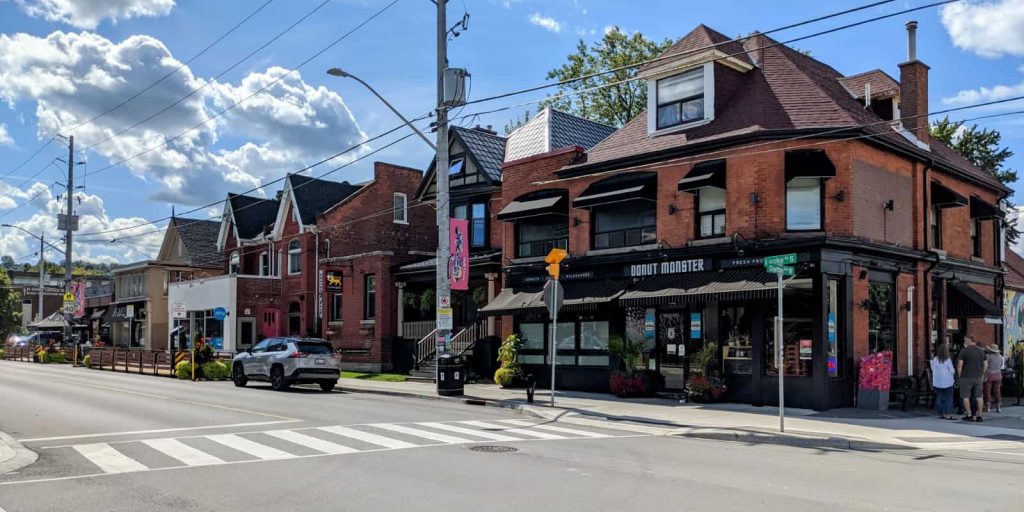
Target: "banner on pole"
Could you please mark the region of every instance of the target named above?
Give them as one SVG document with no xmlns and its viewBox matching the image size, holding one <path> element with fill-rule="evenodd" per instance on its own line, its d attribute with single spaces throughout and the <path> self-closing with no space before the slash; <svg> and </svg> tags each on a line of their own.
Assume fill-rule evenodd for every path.
<svg viewBox="0 0 1024 512">
<path fill-rule="evenodd" d="M 469 286 L 469 253 L 467 244 L 469 223 L 466 219 L 450 219 L 449 243 L 450 247 L 449 272 L 450 286 L 452 290 L 468 290 Z"/>
<path fill-rule="evenodd" d="M 71 311 L 75 319 L 76 318 L 80 318 L 84 316 L 85 302 L 85 292 L 86 286 L 84 282 L 73 281 L 71 284 L 71 290 L 74 297 L 73 301 L 74 305 Z"/>
</svg>

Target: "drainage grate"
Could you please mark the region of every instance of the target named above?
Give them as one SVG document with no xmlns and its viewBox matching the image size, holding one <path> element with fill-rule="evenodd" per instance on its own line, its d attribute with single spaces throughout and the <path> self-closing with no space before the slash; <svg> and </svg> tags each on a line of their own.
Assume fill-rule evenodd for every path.
<svg viewBox="0 0 1024 512">
<path fill-rule="evenodd" d="M 478 445 L 470 448 L 471 452 L 472 451 L 487 453 L 508 453 L 517 452 L 518 449 L 510 446 L 492 445 Z"/>
</svg>

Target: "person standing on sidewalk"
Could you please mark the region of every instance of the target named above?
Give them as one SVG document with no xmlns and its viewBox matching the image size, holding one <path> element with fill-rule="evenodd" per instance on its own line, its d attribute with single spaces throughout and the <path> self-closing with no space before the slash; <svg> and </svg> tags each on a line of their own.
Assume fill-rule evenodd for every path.
<svg viewBox="0 0 1024 512">
<path fill-rule="evenodd" d="M 982 409 L 983 405 L 982 392 L 983 382 L 986 374 L 987 366 L 985 351 L 978 347 L 972 336 L 964 336 L 964 348 L 958 353 L 956 368 L 960 383 L 959 391 L 965 412 L 964 421 L 982 422 Z M 971 416 L 971 403 L 972 399 L 975 406 L 976 416 Z"/>
<path fill-rule="evenodd" d="M 994 404 L 996 413 L 1001 413 L 1001 399 L 1002 371 L 1005 361 L 997 346 L 994 344 L 986 347 L 986 362 L 987 368 L 984 389 L 985 411 L 990 413 Z"/>
<path fill-rule="evenodd" d="M 948 345 L 943 343 L 938 346 L 934 357 L 930 361 L 932 384 L 936 394 L 936 410 L 940 419 L 953 419 L 953 391 L 955 372 L 949 353 Z"/>
</svg>

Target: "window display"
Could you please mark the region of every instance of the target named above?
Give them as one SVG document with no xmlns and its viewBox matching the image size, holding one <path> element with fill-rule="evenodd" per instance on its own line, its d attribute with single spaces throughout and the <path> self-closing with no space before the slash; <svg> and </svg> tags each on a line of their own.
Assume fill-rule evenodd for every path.
<svg viewBox="0 0 1024 512">
<path fill-rule="evenodd" d="M 784 291 L 782 368 L 786 377 L 811 377 L 813 351 L 813 323 L 809 313 L 814 307 L 813 301 L 812 284 L 810 280 L 798 280 L 788 283 Z M 764 335 L 765 347 L 763 354 L 765 372 L 766 376 L 778 376 L 774 327 L 775 321 L 775 311 L 766 316 Z"/>
<path fill-rule="evenodd" d="M 740 374 L 751 374 L 753 361 L 751 335 L 750 337 L 751 322 L 748 308 L 743 306 L 722 306 L 719 331 L 723 337 L 723 349 L 722 356 L 725 375 Z"/>
</svg>

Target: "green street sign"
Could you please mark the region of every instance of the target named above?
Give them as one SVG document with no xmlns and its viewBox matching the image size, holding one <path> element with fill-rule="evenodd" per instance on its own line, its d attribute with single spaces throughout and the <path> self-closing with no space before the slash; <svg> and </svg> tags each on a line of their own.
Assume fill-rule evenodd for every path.
<svg viewBox="0 0 1024 512">
<path fill-rule="evenodd" d="M 797 255 L 794 253 L 790 253 L 774 256 L 767 256 L 763 258 L 763 263 L 766 269 L 779 266 L 795 264 L 797 261 Z"/>
<path fill-rule="evenodd" d="M 780 274 L 787 277 L 794 276 L 795 274 L 795 270 L 793 267 L 785 266 L 772 266 L 770 267 L 766 267 L 766 272 L 776 274 Z"/>
</svg>

